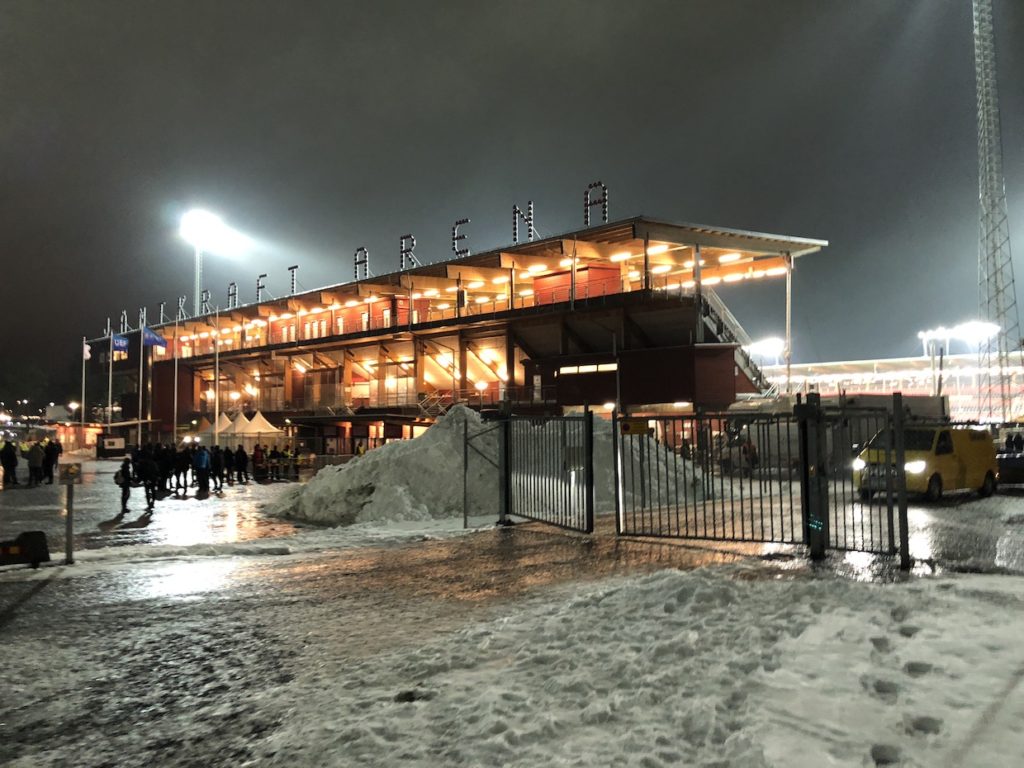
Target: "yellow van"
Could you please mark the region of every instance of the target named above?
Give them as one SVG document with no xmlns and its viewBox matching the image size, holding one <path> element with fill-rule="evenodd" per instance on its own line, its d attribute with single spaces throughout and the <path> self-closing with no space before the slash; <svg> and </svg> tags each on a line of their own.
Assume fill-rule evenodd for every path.
<svg viewBox="0 0 1024 768">
<path fill-rule="evenodd" d="M 931 501 L 939 500 L 944 491 L 975 490 L 983 497 L 992 495 L 997 487 L 998 467 L 994 443 L 988 431 L 983 428 L 941 426 L 927 427 L 915 425 L 906 429 L 904 441 L 906 482 L 908 493 L 923 494 Z M 853 462 L 855 482 L 862 501 L 870 499 L 873 494 L 888 489 L 885 467 L 886 444 L 890 437 L 886 429 L 877 433 Z"/>
</svg>

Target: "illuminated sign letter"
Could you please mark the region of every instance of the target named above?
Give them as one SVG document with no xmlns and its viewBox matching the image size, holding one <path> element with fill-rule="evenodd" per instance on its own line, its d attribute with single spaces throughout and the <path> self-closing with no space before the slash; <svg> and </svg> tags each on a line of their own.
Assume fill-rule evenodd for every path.
<svg viewBox="0 0 1024 768">
<path fill-rule="evenodd" d="M 470 256 L 470 248 L 459 248 L 459 242 L 466 239 L 467 235 L 463 233 L 459 233 L 459 227 L 469 224 L 471 220 L 467 218 L 457 220 L 452 228 L 452 249 L 457 259 Z"/>
<path fill-rule="evenodd" d="M 182 320 L 186 318 L 187 314 L 185 308 L 186 296 L 179 296 L 178 303 L 177 316 L 177 320 Z"/>
<path fill-rule="evenodd" d="M 203 290 L 201 294 L 201 298 L 202 314 L 209 314 L 211 311 L 209 303 L 210 295 L 210 290 Z"/>
<path fill-rule="evenodd" d="M 534 219 L 534 205 L 532 201 L 528 201 L 527 210 L 526 215 L 517 205 L 513 205 L 513 244 L 519 243 L 519 232 L 518 228 L 520 219 L 526 224 L 528 241 L 533 241 L 535 236 Z"/>
<path fill-rule="evenodd" d="M 590 207 L 597 205 L 601 205 L 602 209 L 602 222 L 608 223 L 608 188 L 599 180 L 588 185 L 584 195 L 584 223 L 586 227 L 590 227 Z M 601 194 L 600 198 L 591 200 L 591 190 L 601 188 Z"/>
<path fill-rule="evenodd" d="M 415 237 L 411 234 L 407 234 L 400 237 L 400 258 L 401 270 L 405 270 L 408 262 L 409 267 L 416 266 L 420 266 L 420 263 L 414 254 L 414 249 L 416 245 Z"/>
<path fill-rule="evenodd" d="M 267 273 L 262 274 L 258 275 L 256 283 L 256 299 L 257 303 L 262 302 L 262 296 L 265 285 L 263 281 L 267 276 Z"/>
<path fill-rule="evenodd" d="M 290 273 L 290 284 L 291 286 L 290 295 L 295 295 L 297 290 L 297 281 L 296 276 L 298 265 L 294 265 L 287 268 Z"/>
<path fill-rule="evenodd" d="M 228 288 L 227 300 L 229 309 L 236 308 L 238 305 L 238 299 L 237 286 L 235 282 L 230 282 Z"/>
<path fill-rule="evenodd" d="M 126 310 L 122 310 L 120 318 L 120 333 L 126 333 L 128 329 L 128 316 Z"/>
<path fill-rule="evenodd" d="M 355 252 L 354 257 L 355 279 L 357 281 L 368 278 L 371 274 L 369 266 L 369 253 L 367 249 L 361 246 Z"/>
</svg>

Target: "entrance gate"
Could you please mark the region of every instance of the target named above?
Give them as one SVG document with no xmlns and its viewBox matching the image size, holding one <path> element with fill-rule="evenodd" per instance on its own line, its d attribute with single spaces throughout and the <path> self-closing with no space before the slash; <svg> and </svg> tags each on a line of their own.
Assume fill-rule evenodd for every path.
<svg viewBox="0 0 1024 768">
<path fill-rule="evenodd" d="M 506 479 L 505 497 L 508 513 L 563 528 L 589 533 L 594 529 L 593 413 L 580 415 L 533 417 L 509 416 L 505 435 Z"/>
<path fill-rule="evenodd" d="M 809 545 L 813 557 L 822 556 L 827 548 L 892 555 L 898 548 L 907 567 L 905 476 L 902 458 L 902 400 L 894 395 L 893 410 L 823 409 L 814 393 L 790 413 L 728 413 L 644 418 L 612 417 L 610 466 L 597 466 L 597 473 L 614 472 L 615 529 L 619 535 Z M 577 531 L 594 531 L 594 414 L 583 415 L 548 417 L 509 416 L 505 433 L 505 508 L 510 514 Z M 885 478 L 871 478 L 874 493 L 863 490 L 853 459 L 869 443 L 884 455 Z"/>
</svg>

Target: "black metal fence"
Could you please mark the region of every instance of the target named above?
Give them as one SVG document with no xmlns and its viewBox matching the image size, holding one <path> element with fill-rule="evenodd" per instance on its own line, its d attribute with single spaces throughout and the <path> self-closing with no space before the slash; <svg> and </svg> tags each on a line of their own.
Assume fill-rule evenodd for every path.
<svg viewBox="0 0 1024 768">
<path fill-rule="evenodd" d="M 906 501 L 901 397 L 894 396 L 892 409 L 824 409 L 813 393 L 790 413 L 735 412 L 678 416 L 613 417 L 610 423 L 610 454 L 602 431 L 602 457 L 596 479 L 608 509 L 614 505 L 616 532 L 622 535 L 808 545 L 814 557 L 828 549 L 890 554 L 900 551 L 906 564 Z M 586 533 L 594 530 L 594 414 L 585 415 L 529 417 L 512 415 L 505 420 L 503 458 L 506 513 Z M 871 467 L 857 462 L 868 446 L 872 457 Z M 610 470 L 615 478 L 610 493 L 602 487 Z"/>
<path fill-rule="evenodd" d="M 722 414 L 697 416 L 617 419 L 618 459 L 618 487 L 617 532 L 628 535 L 787 543 L 803 541 L 799 468 L 799 431 L 792 416 L 767 414 L 741 416 Z"/>
<path fill-rule="evenodd" d="M 512 416 L 508 418 L 505 439 L 507 513 L 564 528 L 590 533 L 594 527 L 593 413 L 581 415 L 534 417 Z"/>
<path fill-rule="evenodd" d="M 828 459 L 825 468 L 828 474 L 827 546 L 832 549 L 891 554 L 897 550 L 897 527 L 895 523 L 899 480 L 903 469 L 896 464 L 892 413 L 885 410 L 841 409 L 836 412 L 824 412 L 820 415 L 824 423 Z M 855 466 L 858 455 L 870 441 L 876 447 L 882 461 L 866 468 L 862 475 Z"/>
</svg>

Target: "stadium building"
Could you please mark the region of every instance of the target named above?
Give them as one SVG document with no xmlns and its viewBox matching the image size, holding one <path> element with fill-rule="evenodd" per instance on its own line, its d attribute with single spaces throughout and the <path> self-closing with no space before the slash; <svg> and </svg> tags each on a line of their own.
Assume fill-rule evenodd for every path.
<svg viewBox="0 0 1024 768">
<path fill-rule="evenodd" d="M 518 412 L 546 412 L 618 402 L 625 409 L 672 407 L 698 410 L 727 408 L 742 393 L 766 391 L 771 385 L 743 348 L 750 340 L 714 290 L 719 284 L 777 279 L 785 281 L 788 313 L 790 278 L 795 259 L 820 251 L 827 241 L 661 221 L 637 217 L 479 253 L 421 266 L 404 238 L 399 272 L 372 276 L 365 251 L 356 252 L 354 281 L 247 304 L 186 317 L 180 306 L 177 320 L 151 326 L 158 343 L 145 330 L 125 328 L 126 350 L 115 350 L 115 332 L 91 341 L 90 402 L 108 402 L 112 433 L 133 440 L 139 424 L 142 440 L 169 441 L 199 424 L 223 414 L 262 412 L 269 421 L 318 451 L 346 453 L 360 441 L 370 447 L 385 440 L 413 437 L 454 401 L 485 408 L 506 404 Z M 453 250 L 459 255 L 457 229 L 453 231 Z M 97 396 L 102 386 L 112 397 Z"/>
</svg>

